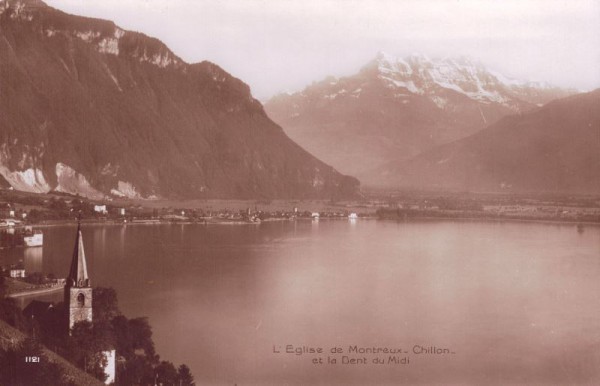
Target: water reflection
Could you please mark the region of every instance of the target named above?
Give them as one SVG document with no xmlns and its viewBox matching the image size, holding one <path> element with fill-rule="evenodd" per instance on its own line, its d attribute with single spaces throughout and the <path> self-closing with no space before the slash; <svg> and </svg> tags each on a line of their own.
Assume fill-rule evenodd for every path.
<svg viewBox="0 0 600 386">
<path fill-rule="evenodd" d="M 27 273 L 38 272 L 43 272 L 43 247 L 34 247 L 30 248 L 25 248 L 23 253 L 24 257 L 24 263 L 25 269 Z"/>
<path fill-rule="evenodd" d="M 116 244 L 118 247 L 118 255 L 121 256 L 123 255 L 125 248 L 125 239 L 126 229 L 127 225 L 123 225 L 119 227 L 118 237 L 117 235 L 116 240 L 117 240 Z"/>
</svg>

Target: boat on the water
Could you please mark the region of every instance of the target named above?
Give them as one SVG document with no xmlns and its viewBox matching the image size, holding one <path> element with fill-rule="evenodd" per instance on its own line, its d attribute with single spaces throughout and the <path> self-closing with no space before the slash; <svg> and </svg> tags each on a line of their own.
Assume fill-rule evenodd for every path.
<svg viewBox="0 0 600 386">
<path fill-rule="evenodd" d="M 0 248 L 27 247 L 39 247 L 43 246 L 43 233 L 39 230 L 34 230 L 30 226 L 26 227 L 16 227 L 14 228 L 10 227 L 0 231 Z"/>
<path fill-rule="evenodd" d="M 23 237 L 24 246 L 27 247 L 39 247 L 43 246 L 43 234 L 42 232 L 38 230 L 39 231 L 29 231 L 32 233 L 26 232 Z"/>
</svg>

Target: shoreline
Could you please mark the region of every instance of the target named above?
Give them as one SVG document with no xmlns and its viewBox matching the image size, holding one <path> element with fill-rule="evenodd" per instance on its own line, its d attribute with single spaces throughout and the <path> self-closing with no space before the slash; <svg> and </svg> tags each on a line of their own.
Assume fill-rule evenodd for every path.
<svg viewBox="0 0 600 386">
<path fill-rule="evenodd" d="M 397 216 L 381 216 L 374 215 L 370 216 L 364 216 L 352 220 L 388 220 L 397 221 L 420 220 L 464 220 L 494 222 L 514 222 L 556 224 L 591 226 L 600 226 L 600 221 L 588 221 L 584 220 L 580 221 L 571 219 L 560 219 L 550 218 L 546 219 L 534 218 L 517 218 L 489 216 L 474 217 L 472 216 L 443 216 L 413 215 L 405 218 Z M 216 225 L 259 225 L 263 223 L 286 221 L 316 221 L 310 218 L 268 218 L 260 222 L 256 222 L 221 220 L 213 220 L 204 222 L 198 221 L 181 221 L 159 220 L 138 221 L 126 222 L 108 220 L 104 221 L 99 220 L 85 221 L 80 222 L 83 225 L 123 226 L 144 225 L 201 225 L 205 226 Z M 43 228 L 77 225 L 77 220 L 60 220 L 60 221 L 49 223 L 33 223 L 25 225 L 30 227 Z M 351 221 L 346 217 L 322 217 L 317 221 Z"/>
<path fill-rule="evenodd" d="M 421 220 L 447 220 L 452 221 L 459 220 L 463 220 L 487 222 L 512 222 L 537 223 L 551 225 L 572 225 L 579 226 L 577 225 L 600 227 L 600 222 L 599 222 L 564 220 L 548 219 L 530 219 L 508 218 L 486 217 L 453 217 L 415 216 L 404 219 L 399 217 L 397 218 L 389 217 L 377 218 L 377 220 L 388 221 L 398 221 Z"/>
</svg>

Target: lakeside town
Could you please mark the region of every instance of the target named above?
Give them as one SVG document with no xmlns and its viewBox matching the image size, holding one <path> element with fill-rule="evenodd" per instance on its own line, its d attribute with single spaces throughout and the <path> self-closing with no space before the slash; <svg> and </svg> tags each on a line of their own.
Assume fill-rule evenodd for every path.
<svg viewBox="0 0 600 386">
<path fill-rule="evenodd" d="M 74 222 L 77 213 L 81 213 L 84 222 L 133 224 L 138 223 L 169 223 L 236 224 L 259 223 L 263 221 L 306 219 L 343 219 L 368 218 L 372 219 L 409 218 L 463 218 L 550 221 L 584 223 L 600 223 L 600 196 L 586 196 L 465 193 L 455 193 L 384 191 L 365 191 L 359 199 L 341 201 L 327 200 L 190 200 L 186 201 L 156 200 L 91 200 L 78 196 L 60 193 L 42 194 L 28 193 L 5 189 L 0 191 L 0 230 L 28 226 L 40 227 Z M 6 246 L 7 240 L 0 239 L 0 246 Z"/>
</svg>

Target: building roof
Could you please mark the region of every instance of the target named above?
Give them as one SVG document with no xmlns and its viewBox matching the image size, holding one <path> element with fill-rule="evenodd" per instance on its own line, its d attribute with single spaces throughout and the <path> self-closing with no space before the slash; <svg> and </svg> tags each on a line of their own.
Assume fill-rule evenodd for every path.
<svg viewBox="0 0 600 386">
<path fill-rule="evenodd" d="M 87 270 L 87 266 L 83 242 L 82 231 L 81 233 L 80 224 L 78 224 L 76 239 L 69 274 L 67 278 L 67 286 L 72 287 L 90 287 L 90 282 Z"/>
</svg>

